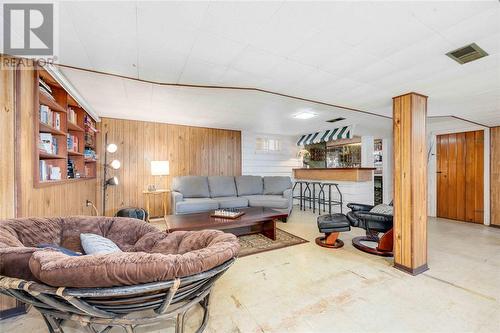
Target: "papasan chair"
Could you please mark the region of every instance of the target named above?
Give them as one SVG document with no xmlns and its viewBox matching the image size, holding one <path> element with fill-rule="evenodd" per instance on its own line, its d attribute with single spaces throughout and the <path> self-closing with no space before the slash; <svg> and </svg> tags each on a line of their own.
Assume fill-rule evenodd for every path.
<svg viewBox="0 0 500 333">
<path fill-rule="evenodd" d="M 176 319 L 176 332 L 183 332 L 186 312 L 195 305 L 201 305 L 203 312 L 203 320 L 197 332 L 202 332 L 207 325 L 209 298 L 214 283 L 234 262 L 239 250 L 239 243 L 234 235 L 215 230 L 164 232 L 145 222 L 130 218 L 86 217 L 80 216 L 57 218 L 25 218 L 0 220 L 0 292 L 34 307 L 42 314 L 50 333 L 63 332 L 62 322 L 66 320 L 75 322 L 93 333 L 106 333 L 113 327 L 121 327 L 127 333 L 134 332 L 136 327 L 169 319 Z M 97 234 L 114 242 L 124 252 L 75 256 L 71 256 L 52 248 L 38 248 L 40 244 L 52 244 L 72 251 L 83 252 L 79 236 L 83 233 Z"/>
</svg>

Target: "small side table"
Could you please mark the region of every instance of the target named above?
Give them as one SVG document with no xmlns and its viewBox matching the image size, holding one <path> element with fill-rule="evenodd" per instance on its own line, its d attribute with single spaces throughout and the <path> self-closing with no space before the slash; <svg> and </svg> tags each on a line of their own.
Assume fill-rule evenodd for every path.
<svg viewBox="0 0 500 333">
<path fill-rule="evenodd" d="M 151 196 L 160 195 L 162 196 L 162 200 L 163 216 L 166 222 L 167 210 L 168 195 L 170 192 L 170 190 L 164 189 L 159 189 L 154 191 L 150 191 L 146 190 L 142 192 L 145 196 L 146 204 L 146 210 L 148 214 L 147 222 L 149 222 L 150 218 L 150 200 Z"/>
</svg>

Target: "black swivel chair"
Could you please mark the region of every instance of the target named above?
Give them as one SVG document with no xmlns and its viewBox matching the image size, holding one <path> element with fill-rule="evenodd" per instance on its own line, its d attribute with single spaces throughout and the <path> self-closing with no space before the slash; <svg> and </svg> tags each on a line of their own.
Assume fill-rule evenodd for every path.
<svg viewBox="0 0 500 333">
<path fill-rule="evenodd" d="M 393 256 L 393 215 L 388 215 L 369 212 L 375 206 L 355 203 L 350 203 L 346 206 L 352 210 L 347 213 L 347 217 L 352 227 L 358 227 L 366 230 L 366 236 L 355 237 L 352 241 L 354 247 L 362 251 L 372 254 L 389 257 Z M 370 247 L 364 243 L 371 242 L 376 243 L 376 247 Z M 384 234 L 379 237 L 380 232 Z"/>
<path fill-rule="evenodd" d="M 117 217 L 126 217 L 135 218 L 143 221 L 147 221 L 148 214 L 147 211 L 141 208 L 136 208 L 130 207 L 128 208 L 124 208 L 119 210 L 115 215 Z"/>
</svg>

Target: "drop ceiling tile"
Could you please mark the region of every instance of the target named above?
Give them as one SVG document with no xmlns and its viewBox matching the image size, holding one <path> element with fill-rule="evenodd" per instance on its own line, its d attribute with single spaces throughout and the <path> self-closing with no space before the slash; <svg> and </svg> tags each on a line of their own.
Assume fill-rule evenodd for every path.
<svg viewBox="0 0 500 333">
<path fill-rule="evenodd" d="M 228 65 L 246 48 L 246 44 L 234 41 L 227 38 L 204 32 L 200 32 L 192 49 L 191 53 L 191 57 L 208 63 L 224 66 Z"/>
<path fill-rule="evenodd" d="M 265 51 L 252 47 L 248 47 L 231 63 L 229 67 L 240 71 L 245 72 L 259 76 L 264 76 L 268 75 L 270 71 L 277 65 L 281 62 L 285 60 L 283 57 L 280 57 Z"/>
<path fill-rule="evenodd" d="M 499 5 L 493 1 L 464 1 L 459 3 L 450 1 L 440 1 L 424 2 L 414 1 L 412 2 L 400 2 L 402 3 L 393 2 L 389 5 L 396 7 L 406 7 L 413 16 L 420 21 L 436 31 L 440 31 L 444 28 L 457 24 L 467 18 L 475 15 L 483 11 L 491 9 Z"/>
<path fill-rule="evenodd" d="M 439 34 L 435 34 L 429 38 L 414 43 L 396 52 L 385 58 L 385 60 L 393 64 L 394 68 L 404 70 L 418 63 L 429 61 L 432 59 L 444 58 L 446 53 L 452 50 L 454 46 Z"/>
<path fill-rule="evenodd" d="M 198 29 L 201 25 L 208 8 L 211 4 L 207 1 L 137 1 L 137 13 L 140 23 L 146 26 L 150 32 L 157 30 L 164 32 L 171 30 L 176 30 L 180 28 Z M 120 7 L 123 2 L 119 2 L 114 6 Z M 91 7 L 95 8 L 95 4 Z"/>
<path fill-rule="evenodd" d="M 400 50 L 431 37 L 436 33 L 413 17 L 403 16 L 387 12 L 384 6 L 378 6 L 372 10 L 372 16 L 364 22 L 364 26 L 369 28 L 369 37 L 356 46 L 365 53 L 376 56 L 380 59 L 388 56 Z"/>
<path fill-rule="evenodd" d="M 352 50 L 353 46 L 339 40 L 334 40 L 330 34 L 326 31 L 322 31 L 317 33 L 298 48 L 289 54 L 289 58 L 302 63 L 319 68 L 348 53 Z"/>
<path fill-rule="evenodd" d="M 258 39 L 248 40 L 249 44 L 266 51 L 284 56 L 288 56 L 289 53 L 297 48 L 308 39 L 315 35 L 318 30 L 309 21 L 314 18 L 305 16 L 303 10 L 308 4 L 303 2 L 285 2 L 276 12 L 271 18 L 269 22 L 263 24 L 257 29 L 261 32 Z"/>
<path fill-rule="evenodd" d="M 455 48 L 461 47 L 470 43 L 474 42 L 478 39 L 486 37 L 491 34 L 492 31 L 496 32 L 500 32 L 500 8 L 497 4 L 496 10 L 490 10 L 484 11 L 479 14 L 470 17 L 451 27 L 440 30 L 440 34 L 442 35 L 455 45 Z"/>
<path fill-rule="evenodd" d="M 259 39 L 262 32 L 259 28 L 263 25 L 269 23 L 270 19 L 282 4 L 282 1 L 244 1 L 240 2 L 226 1 L 213 1 L 208 8 L 201 27 L 201 30 L 210 32 L 233 39 L 237 41 L 248 43 Z"/>
<path fill-rule="evenodd" d="M 301 12 L 304 20 L 307 19 L 307 23 L 322 33 L 325 37 L 330 39 L 328 44 L 342 42 L 352 46 L 356 46 L 364 40 L 368 38 L 372 27 L 367 28 L 367 22 L 371 22 L 373 18 L 373 12 L 380 5 L 369 2 L 339 1 L 318 1 L 314 2 L 296 2 L 302 5 Z"/>
<path fill-rule="evenodd" d="M 59 45 L 65 46 L 59 48 L 58 63 L 69 65 L 82 68 L 87 68 L 94 69 L 89 59 L 85 49 L 80 40 L 74 28 L 72 20 L 68 18 L 65 12 L 61 8 L 59 19 L 60 28 L 59 29 Z"/>
<path fill-rule="evenodd" d="M 126 97 L 127 103 L 129 107 L 138 108 L 142 108 L 144 107 L 149 109 L 151 105 L 152 95 L 152 84 L 133 80 L 123 80 L 123 85 Z"/>
<path fill-rule="evenodd" d="M 190 57 L 185 66 L 179 79 L 178 83 L 187 84 L 214 85 L 220 82 L 220 78 L 223 76 L 227 69 L 227 67 L 222 66 L 215 64 L 195 59 L 192 57 Z"/>
<path fill-rule="evenodd" d="M 364 68 L 369 65 L 379 61 L 379 58 L 365 52 L 359 47 L 353 47 L 349 52 L 338 56 L 334 58 L 323 66 L 319 68 L 323 70 L 331 73 L 335 75 L 349 78 L 352 73 Z"/>
<path fill-rule="evenodd" d="M 184 54 L 189 54 L 195 42 L 198 32 L 197 30 L 183 27 L 173 29 L 162 26 L 146 23 L 147 19 L 145 18 L 140 18 L 140 22 L 138 28 L 138 35 L 137 39 L 138 47 L 138 53 L 155 53 L 159 54 L 162 52 L 172 51 Z"/>
<path fill-rule="evenodd" d="M 292 94 L 297 94 L 303 97 L 310 96 L 309 94 L 313 93 L 316 91 L 323 89 L 323 87 L 327 86 L 341 79 L 340 77 L 332 75 L 332 74 L 324 71 L 318 70 L 312 71 L 295 84 L 289 87 Z"/>
<path fill-rule="evenodd" d="M 478 38 L 476 41 L 477 45 L 478 45 L 490 55 L 500 54 L 500 28 L 498 33 L 491 33 L 487 36 L 482 38 Z"/>
<path fill-rule="evenodd" d="M 228 68 L 223 74 L 217 81 L 217 84 L 223 86 L 231 86 L 251 88 L 260 88 L 264 89 L 268 86 L 266 84 L 270 79 L 270 78 L 255 74 L 241 71 L 233 68 Z"/>
<path fill-rule="evenodd" d="M 138 67 L 139 76 L 141 79 L 155 82 L 170 83 L 177 83 L 188 58 L 188 55 L 164 48 L 147 48 L 140 50 L 139 56 Z"/>
<path fill-rule="evenodd" d="M 135 3 L 127 2 L 99 2 L 99 10 L 96 10 L 95 4 L 80 2 L 61 2 L 60 4 L 71 20 L 90 60 L 96 70 L 137 77 L 137 69 L 133 65 L 137 63 L 136 22 L 136 12 Z"/>
<path fill-rule="evenodd" d="M 275 67 L 271 69 L 267 76 L 273 79 L 275 84 L 274 87 L 278 87 L 278 86 L 282 89 L 294 84 L 302 80 L 302 78 L 306 76 L 316 69 L 311 66 L 304 65 L 295 61 L 289 60 L 283 60 L 278 63 Z"/>
</svg>

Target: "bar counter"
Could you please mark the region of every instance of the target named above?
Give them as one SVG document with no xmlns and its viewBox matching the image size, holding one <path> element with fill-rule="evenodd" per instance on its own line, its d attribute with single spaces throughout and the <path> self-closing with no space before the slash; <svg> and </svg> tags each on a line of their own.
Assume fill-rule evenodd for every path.
<svg viewBox="0 0 500 333">
<path fill-rule="evenodd" d="M 362 182 L 372 181 L 375 168 L 294 168 L 293 171 L 293 175 L 296 180 L 309 180 L 332 181 Z"/>
</svg>

